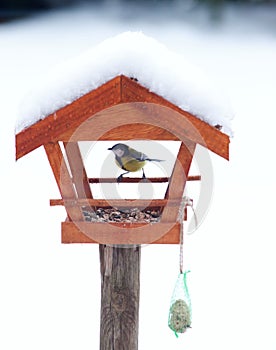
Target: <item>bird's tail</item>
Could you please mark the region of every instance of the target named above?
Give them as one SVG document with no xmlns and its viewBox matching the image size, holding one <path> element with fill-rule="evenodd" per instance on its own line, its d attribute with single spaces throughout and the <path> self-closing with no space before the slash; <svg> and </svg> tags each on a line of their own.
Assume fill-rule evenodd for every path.
<svg viewBox="0 0 276 350">
<path fill-rule="evenodd" d="M 145 160 L 150 161 L 161 162 L 166 160 L 154 159 L 147 159 Z"/>
</svg>

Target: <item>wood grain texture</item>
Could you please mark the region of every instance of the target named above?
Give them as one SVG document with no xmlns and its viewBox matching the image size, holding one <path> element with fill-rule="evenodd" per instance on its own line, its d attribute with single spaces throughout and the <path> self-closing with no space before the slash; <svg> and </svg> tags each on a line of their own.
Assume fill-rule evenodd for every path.
<svg viewBox="0 0 276 350">
<path fill-rule="evenodd" d="M 83 162 L 80 150 L 77 142 L 65 142 L 64 145 L 65 150 L 72 175 L 72 180 L 75 186 L 78 198 L 92 198 L 92 193 L 90 187 L 89 182 L 85 168 Z"/>
<path fill-rule="evenodd" d="M 164 222 L 177 221 L 178 217 L 179 208 L 183 195 L 189 171 L 195 150 L 196 144 L 186 140 L 186 143 L 182 142 L 178 154 L 177 159 L 175 163 L 171 178 L 164 198 L 171 200 L 178 201 L 178 207 L 165 206 L 161 217 L 161 221 Z"/>
<path fill-rule="evenodd" d="M 114 141 L 119 140 L 139 139 L 170 140 L 178 140 L 177 136 L 172 134 L 162 127 L 159 120 L 157 121 L 151 118 L 151 116 L 144 109 L 140 109 L 141 104 L 129 103 L 124 103 L 105 109 L 85 120 L 73 133 L 69 130 L 60 135 L 60 139 L 63 141 L 74 141 L 106 140 L 110 140 Z"/>
<path fill-rule="evenodd" d="M 83 96 L 75 101 L 18 133 L 16 137 L 16 160 L 40 146 L 52 141 L 76 141 L 76 135 L 80 135 L 83 139 L 94 140 L 141 139 L 172 140 L 187 138 L 206 147 L 224 158 L 229 159 L 229 137 L 215 128 L 176 106 L 132 80 L 124 76 L 118 76 L 105 84 Z M 127 124 L 148 124 L 147 127 L 136 127 L 131 130 Z M 93 119 L 92 129 L 87 128 Z M 81 124 L 89 120 L 85 127 Z M 124 117 L 119 117 L 124 111 Z M 77 130 L 82 127 L 82 133 Z M 115 105 L 119 108 L 112 109 Z"/>
<path fill-rule="evenodd" d="M 127 248 L 111 247 L 104 245 L 100 245 L 99 250 L 100 254 L 101 272 L 101 316 L 100 339 L 100 350 L 138 350 L 139 307 L 140 291 L 140 269 L 141 247 L 137 246 L 132 246 Z"/>
<path fill-rule="evenodd" d="M 121 94 L 120 90 L 121 82 L 121 77 L 116 77 L 100 87 L 92 91 L 64 107 L 51 114 L 44 119 L 40 120 L 34 124 L 23 130 L 16 135 L 16 160 L 37 148 L 49 142 L 61 140 L 60 135 L 64 132 L 69 130 L 72 134 L 83 121 L 105 108 L 115 105 L 121 102 Z"/>
<path fill-rule="evenodd" d="M 178 200 L 162 199 L 93 199 L 86 198 L 82 199 L 70 200 L 56 199 L 50 199 L 50 206 L 58 206 L 60 205 L 68 207 L 71 206 L 88 206 L 104 208 L 141 208 L 162 207 L 167 206 L 171 207 L 178 206 L 179 202 Z"/>
<path fill-rule="evenodd" d="M 104 183 L 117 183 L 117 179 L 115 178 L 89 178 L 88 181 L 93 184 Z M 128 177 L 124 176 L 120 181 L 122 183 L 137 183 L 141 182 L 141 178 L 133 177 Z M 147 176 L 147 181 L 153 183 L 164 183 L 169 181 L 169 178 L 167 177 L 162 177 L 148 178 Z M 200 181 L 201 179 L 201 175 L 191 175 L 193 176 L 188 176 L 187 181 Z"/>
<path fill-rule="evenodd" d="M 44 145 L 45 150 L 51 167 L 56 181 L 61 195 L 63 199 L 77 200 L 76 192 L 66 164 L 60 147 L 58 142 L 53 143 L 48 143 Z M 72 207 L 65 207 L 69 218 L 74 221 L 79 221 L 83 220 L 83 215 L 81 209 L 77 206 Z"/>
<path fill-rule="evenodd" d="M 229 137 L 206 123 L 192 116 L 184 111 L 174 109 L 161 104 L 145 102 L 124 102 L 116 105 L 97 113 L 84 121 L 73 133 L 69 130 L 60 135 L 60 139 L 64 141 L 113 140 L 128 140 L 132 139 L 165 140 L 179 140 L 183 141 L 188 140 L 201 145 L 207 148 L 228 160 L 229 154 Z"/>
<path fill-rule="evenodd" d="M 190 113 L 181 109 L 169 101 L 158 95 L 150 91 L 141 85 L 137 82 L 122 75 L 121 87 L 122 93 L 122 103 L 137 102 L 146 102 L 166 107 L 177 112 L 190 122 L 201 136 L 204 141 L 198 142 L 193 138 L 189 139 L 200 144 L 228 160 L 229 158 L 229 145 L 230 141 L 229 136 L 223 133 L 214 127 L 203 121 L 198 118 Z M 176 128 L 181 125 L 178 125 L 178 120 L 174 120 L 171 124 L 175 124 Z M 168 130 L 171 132 L 170 128 L 166 130 Z M 169 120 L 172 122 L 172 119 Z M 184 137 L 190 138 L 186 136 Z"/>
<path fill-rule="evenodd" d="M 119 223 L 109 224 L 105 223 L 77 222 L 71 222 L 67 221 L 62 223 L 62 243 L 95 243 L 117 245 L 123 244 L 127 245 L 138 244 L 179 244 L 180 232 L 180 223 L 165 223 L 143 224 L 127 224 Z"/>
<path fill-rule="evenodd" d="M 124 76 L 118 76 L 63 108 L 27 128 L 16 135 L 16 155 L 18 159 L 43 144 L 62 196 L 69 219 L 78 222 L 82 222 L 83 218 L 78 202 L 74 205 L 68 205 L 82 197 L 92 198 L 92 194 L 77 144 L 78 141 L 113 140 L 145 139 L 152 140 L 181 140 L 183 144 L 200 144 L 228 160 L 229 156 L 229 137 L 218 130 L 178 107 L 132 80 Z M 183 192 L 188 174 L 192 153 L 178 157 L 178 161 L 169 183 L 169 188 L 165 199 L 180 200 Z M 161 219 L 163 223 L 175 223 L 177 219 L 177 207 L 165 205 Z M 73 180 L 70 177 L 69 170 L 62 165 L 64 159 L 58 143 L 60 141 L 64 142 Z M 111 239 L 108 235 L 112 235 L 115 231 L 100 227 L 105 230 L 104 235 L 107 241 Z M 127 228 L 129 239 L 124 240 L 130 244 L 136 239 L 129 234 L 131 230 Z M 99 227 L 91 223 L 93 233 Z M 68 232 L 74 232 L 71 227 Z M 155 239 L 150 238 L 153 242 L 160 238 Z M 156 233 L 154 228 L 152 233 Z"/>
</svg>

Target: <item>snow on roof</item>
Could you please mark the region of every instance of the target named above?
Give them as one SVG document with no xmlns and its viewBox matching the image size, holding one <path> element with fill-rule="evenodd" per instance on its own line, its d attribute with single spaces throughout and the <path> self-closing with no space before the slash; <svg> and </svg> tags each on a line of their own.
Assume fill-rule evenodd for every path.
<svg viewBox="0 0 276 350">
<path fill-rule="evenodd" d="M 186 61 L 184 57 L 169 50 L 164 45 L 140 32 L 125 32 L 114 37 L 110 38 L 76 58 L 65 63 L 48 73 L 46 79 L 27 96 L 21 104 L 16 126 L 16 133 L 20 131 L 59 109 L 71 103 L 88 92 L 97 88 L 106 82 L 119 75 L 124 75 L 138 79 L 139 83 L 153 92 L 161 96 L 184 110 L 189 112 L 208 123 L 214 126 L 218 124 L 222 126 L 222 131 L 231 136 L 231 121 L 233 114 L 225 99 L 221 94 L 198 68 Z"/>
</svg>

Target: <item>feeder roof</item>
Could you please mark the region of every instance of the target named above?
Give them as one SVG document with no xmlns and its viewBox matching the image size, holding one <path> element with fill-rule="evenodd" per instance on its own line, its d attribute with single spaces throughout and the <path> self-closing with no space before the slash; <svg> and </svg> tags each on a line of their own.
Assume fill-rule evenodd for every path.
<svg viewBox="0 0 276 350">
<path fill-rule="evenodd" d="M 224 133 L 231 136 L 231 121 L 233 114 L 225 99 L 200 70 L 189 63 L 182 56 L 168 50 L 163 44 L 139 32 L 126 32 L 107 40 L 75 59 L 63 64 L 48 74 L 44 82 L 33 90 L 24 100 L 20 108 L 15 131 L 18 133 L 78 99 L 91 91 L 96 89 L 117 76 L 122 75 L 137 79 L 139 83 L 150 91 L 162 97 L 181 109 L 190 113 L 212 126 L 220 125 Z"/>
</svg>

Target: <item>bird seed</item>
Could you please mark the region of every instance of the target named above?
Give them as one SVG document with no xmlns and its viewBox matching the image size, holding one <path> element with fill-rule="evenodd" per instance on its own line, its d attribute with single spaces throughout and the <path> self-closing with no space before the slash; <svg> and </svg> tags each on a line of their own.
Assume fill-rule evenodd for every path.
<svg viewBox="0 0 276 350">
<path fill-rule="evenodd" d="M 90 207 L 83 207 L 82 209 L 84 217 L 86 222 L 111 222 L 140 223 L 152 223 L 159 222 L 161 214 L 159 210 L 141 210 L 138 208 L 116 209 L 118 208 L 99 208 L 95 211 Z"/>
</svg>

